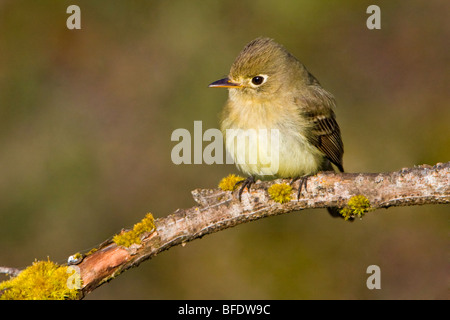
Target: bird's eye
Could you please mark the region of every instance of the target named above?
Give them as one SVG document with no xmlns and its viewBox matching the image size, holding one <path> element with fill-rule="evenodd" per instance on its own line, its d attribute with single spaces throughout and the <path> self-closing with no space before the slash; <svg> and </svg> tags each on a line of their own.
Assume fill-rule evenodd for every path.
<svg viewBox="0 0 450 320">
<path fill-rule="evenodd" d="M 264 81 L 265 80 L 263 76 L 256 76 L 251 79 L 253 80 L 251 80 L 254 85 L 261 85 Z"/>
</svg>

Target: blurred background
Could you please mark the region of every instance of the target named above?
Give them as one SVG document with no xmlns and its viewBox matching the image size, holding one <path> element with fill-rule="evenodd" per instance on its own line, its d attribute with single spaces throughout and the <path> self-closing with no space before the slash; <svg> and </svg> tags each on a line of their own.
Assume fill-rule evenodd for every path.
<svg viewBox="0 0 450 320">
<path fill-rule="evenodd" d="M 450 1 L 376 1 L 381 9 L 381 30 L 368 30 L 366 9 L 373 1 L 250 1 L 180 1 L 49 1 L 1 0 L 0 5 L 0 265 L 21 268 L 28 266 L 36 259 L 64 263 L 69 255 L 91 248 L 126 227 L 130 227 L 148 212 L 163 218 L 177 209 L 195 206 L 190 191 L 196 188 L 215 188 L 222 177 L 237 172 L 233 165 L 174 165 L 171 160 L 171 133 L 178 128 L 186 128 L 193 134 L 194 120 L 202 120 L 204 130 L 218 127 L 218 116 L 227 96 L 226 90 L 208 89 L 208 84 L 227 75 L 234 58 L 247 43 L 258 36 L 269 36 L 282 44 L 302 62 L 336 98 L 338 105 L 336 112 L 345 145 L 344 166 L 348 172 L 373 172 L 392 171 L 424 163 L 432 165 L 450 160 L 449 53 L 450 26 Z M 448 205 L 395 208 L 377 211 L 353 223 L 330 218 L 325 209 L 291 213 L 238 226 L 171 249 L 125 273 L 91 293 L 85 299 L 448 299 Z M 67 6 L 77 4 L 81 10 L 81 31 L 66 28 Z M 368 265 L 378 265 L 381 269 L 381 290 L 369 290 L 366 286 Z"/>
</svg>

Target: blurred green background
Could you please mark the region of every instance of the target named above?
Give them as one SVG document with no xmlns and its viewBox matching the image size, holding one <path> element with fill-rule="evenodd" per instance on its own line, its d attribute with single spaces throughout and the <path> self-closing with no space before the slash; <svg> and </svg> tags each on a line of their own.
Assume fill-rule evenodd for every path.
<svg viewBox="0 0 450 320">
<path fill-rule="evenodd" d="M 345 144 L 344 165 L 348 172 L 371 172 L 390 171 L 425 163 L 432 165 L 450 160 L 449 53 L 450 25 L 450 1 L 376 1 L 381 9 L 381 30 L 368 30 L 366 9 L 373 1 L 231 1 L 43 1 L 2 0 L 0 4 L 0 265 L 23 268 L 38 258 L 64 263 L 70 254 L 91 248 L 125 227 L 130 227 L 150 211 L 158 218 L 195 204 L 189 193 L 193 188 L 214 188 L 221 178 L 236 171 L 232 165 L 174 165 L 169 157 L 175 144 L 170 138 L 173 130 L 184 127 L 193 133 L 193 120 L 202 120 L 204 130 L 218 127 L 218 115 L 227 97 L 227 91 L 208 89 L 207 84 L 226 75 L 235 57 L 247 42 L 259 36 L 269 36 L 281 43 L 307 66 L 325 88 L 334 94 L 339 105 L 336 111 Z M 125 273 L 94 291 L 88 299 L 448 299 L 448 205 L 398 208 L 377 211 L 353 223 L 330 218 L 325 210 L 304 211 L 248 223 L 171 249 Z M 66 29 L 67 8 L 72 3 L 81 7 L 81 30 Z M 366 289 L 367 267 L 374 264 L 381 267 L 381 290 Z"/>
</svg>

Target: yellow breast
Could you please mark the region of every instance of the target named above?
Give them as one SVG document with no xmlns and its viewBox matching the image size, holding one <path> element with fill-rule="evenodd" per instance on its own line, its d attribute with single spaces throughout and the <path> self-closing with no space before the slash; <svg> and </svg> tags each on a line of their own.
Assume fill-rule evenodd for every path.
<svg viewBox="0 0 450 320">
<path fill-rule="evenodd" d="M 233 99 L 231 95 L 222 117 L 221 128 L 225 138 L 226 149 L 239 169 L 246 174 L 262 178 L 270 179 L 275 177 L 292 178 L 316 173 L 321 167 L 323 160 L 323 154 L 309 142 L 307 138 L 308 124 L 300 117 L 300 113 L 295 105 L 284 104 L 270 104 L 264 101 Z"/>
</svg>

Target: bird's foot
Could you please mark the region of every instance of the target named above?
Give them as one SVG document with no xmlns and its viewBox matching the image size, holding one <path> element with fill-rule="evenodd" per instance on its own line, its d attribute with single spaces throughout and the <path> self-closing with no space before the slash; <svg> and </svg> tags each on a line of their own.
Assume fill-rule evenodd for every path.
<svg viewBox="0 0 450 320">
<path fill-rule="evenodd" d="M 306 175 L 301 177 L 293 178 L 289 185 L 291 185 L 297 181 L 298 180 L 299 180 L 299 184 L 297 196 L 297 200 L 301 199 L 300 198 L 300 195 L 303 188 L 306 190 L 307 186 L 307 179 L 312 175 Z"/>
<path fill-rule="evenodd" d="M 240 187 L 238 195 L 239 201 L 241 201 L 241 196 L 245 188 L 247 187 L 248 191 L 250 191 L 250 187 L 254 182 L 255 184 L 255 180 L 254 176 L 250 176 L 245 179 L 237 182 L 235 185 L 236 186 L 240 184 L 242 184 L 241 189 Z"/>
</svg>

